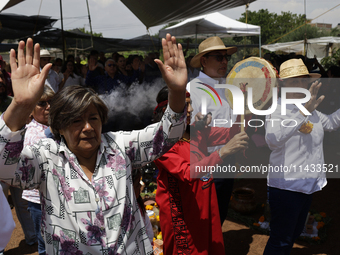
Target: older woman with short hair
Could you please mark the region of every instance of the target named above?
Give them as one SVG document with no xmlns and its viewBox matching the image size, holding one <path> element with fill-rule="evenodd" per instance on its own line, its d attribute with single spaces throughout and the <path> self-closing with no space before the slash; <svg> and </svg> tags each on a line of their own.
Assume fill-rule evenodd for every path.
<svg viewBox="0 0 340 255">
<path fill-rule="evenodd" d="M 47 64 L 39 74 L 39 45 L 35 46 L 33 55 L 33 41 L 28 38 L 25 57 L 24 51 L 25 43 L 21 41 L 18 47 L 18 66 L 16 66 L 14 49 L 10 55 L 15 96 L 11 104 L 0 120 L 0 132 L 1 138 L 0 149 L 1 179 L 25 189 L 38 188 L 41 194 L 42 216 L 42 228 L 47 254 L 151 254 L 153 250 L 145 231 L 145 226 L 135 196 L 132 183 L 131 168 L 141 166 L 161 156 L 182 136 L 185 125 L 186 114 L 184 110 L 185 106 L 186 68 L 181 45 L 177 45 L 175 39 L 168 34 L 162 41 L 164 56 L 164 64 L 159 60 L 155 60 L 162 71 L 165 80 L 169 87 L 169 105 L 161 121 L 142 130 L 129 132 L 112 132 L 101 134 L 101 128 L 107 117 L 107 108 L 91 89 L 75 86 L 67 87 L 53 98 L 50 113 L 50 126 L 57 141 L 50 139 L 44 139 L 30 147 L 22 149 L 25 121 L 40 98 L 46 76 L 51 65 Z"/>
</svg>

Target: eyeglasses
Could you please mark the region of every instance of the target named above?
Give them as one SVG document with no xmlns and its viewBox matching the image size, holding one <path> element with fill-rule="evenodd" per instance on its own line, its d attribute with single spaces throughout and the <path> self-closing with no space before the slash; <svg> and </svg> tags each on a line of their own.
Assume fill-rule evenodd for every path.
<svg viewBox="0 0 340 255">
<path fill-rule="evenodd" d="M 232 56 L 227 54 L 223 55 L 219 54 L 220 55 L 214 55 L 210 54 L 212 55 L 206 55 L 206 57 L 212 56 L 215 57 L 216 61 L 221 62 L 223 61 L 223 57 L 224 58 L 228 61 L 230 61 L 231 57 Z"/>
<path fill-rule="evenodd" d="M 48 101 L 40 101 L 36 104 L 41 107 L 45 107 L 47 104 L 48 102 L 49 106 L 51 101 L 50 100 Z"/>
<path fill-rule="evenodd" d="M 108 67 L 113 67 L 111 66 L 115 67 L 117 65 L 113 64 L 108 64 Z"/>
</svg>

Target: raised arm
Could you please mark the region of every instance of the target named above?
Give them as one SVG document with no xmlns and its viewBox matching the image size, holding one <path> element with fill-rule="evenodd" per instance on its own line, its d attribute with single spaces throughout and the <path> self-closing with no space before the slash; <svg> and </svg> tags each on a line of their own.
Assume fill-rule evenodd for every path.
<svg viewBox="0 0 340 255">
<path fill-rule="evenodd" d="M 163 77 L 169 89 L 168 100 L 170 108 L 175 112 L 179 113 L 182 112 L 185 106 L 185 95 L 187 79 L 187 70 L 184 56 L 181 44 L 176 45 L 176 38 L 167 33 L 165 40 L 163 37 L 162 42 L 163 51 L 164 65 L 160 59 L 155 59 L 155 61 L 159 67 Z"/>
<path fill-rule="evenodd" d="M 14 49 L 11 50 L 10 55 L 10 62 L 12 73 L 11 77 L 14 95 L 12 102 L 7 109 L 3 116 L 6 124 L 12 131 L 20 130 L 26 123 L 27 118 L 33 110 L 42 95 L 44 88 L 45 80 L 52 65 L 47 63 L 40 73 L 40 48 L 39 44 L 35 44 L 33 55 L 33 40 L 29 38 L 26 45 L 26 56 L 24 52 L 25 46 L 25 41 L 20 41 L 18 45 L 18 66 L 16 62 L 16 55 Z"/>
</svg>

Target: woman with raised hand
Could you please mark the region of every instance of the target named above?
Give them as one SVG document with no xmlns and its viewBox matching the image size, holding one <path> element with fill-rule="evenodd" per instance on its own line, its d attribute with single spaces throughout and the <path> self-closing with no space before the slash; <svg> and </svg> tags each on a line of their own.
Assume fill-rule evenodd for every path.
<svg viewBox="0 0 340 255">
<path fill-rule="evenodd" d="M 49 123 L 56 140 L 43 139 L 32 146 L 23 148 L 23 137 L 25 130 L 25 122 L 41 97 L 46 77 L 51 65 L 46 65 L 39 74 L 39 45 L 35 44 L 33 57 L 33 39 L 27 39 L 26 57 L 24 53 L 25 43 L 21 41 L 18 47 L 18 67 L 15 61 L 15 50 L 10 53 L 13 87 L 15 96 L 11 104 L 0 120 L 0 134 L 2 138 L 0 143 L 1 163 L 0 177 L 7 182 L 25 189 L 39 189 L 41 195 L 42 217 L 42 228 L 47 254 L 152 254 L 152 247 L 146 234 L 143 220 L 134 193 L 131 172 L 132 166 L 141 166 L 161 156 L 182 136 L 186 117 L 185 108 L 186 67 L 181 45 L 177 46 L 175 38 L 168 35 L 162 40 L 164 64 L 159 60 L 155 60 L 162 71 L 163 77 L 169 88 L 169 106 L 160 122 L 149 126 L 142 130 L 129 132 L 112 132 L 101 134 L 102 124 L 106 122 L 108 109 L 102 101 L 91 89 L 78 86 L 66 87 L 52 99 L 50 112 Z"/>
</svg>

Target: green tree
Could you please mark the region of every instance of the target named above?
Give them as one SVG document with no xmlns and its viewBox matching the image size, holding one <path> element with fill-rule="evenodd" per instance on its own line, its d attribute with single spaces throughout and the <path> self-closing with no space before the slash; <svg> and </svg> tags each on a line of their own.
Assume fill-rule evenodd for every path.
<svg viewBox="0 0 340 255">
<path fill-rule="evenodd" d="M 307 24 L 306 28 L 305 26 L 304 26 L 292 32 L 286 36 L 280 39 L 279 42 L 286 42 L 302 40 L 305 38 L 305 32 L 306 34 L 306 39 L 310 39 L 315 38 L 326 36 L 330 36 L 330 31 L 323 30 L 319 31 L 319 29 L 315 27 L 313 27 Z"/>
<path fill-rule="evenodd" d="M 332 55 L 333 56 L 329 56 L 322 59 L 321 62 L 322 65 L 327 71 L 331 66 L 336 65 L 334 66 L 339 66 L 340 62 L 340 48 L 333 50 Z"/>
<path fill-rule="evenodd" d="M 267 44 L 278 38 L 283 35 L 284 35 L 300 25 L 304 24 L 305 20 L 305 16 L 300 14 L 294 14 L 290 12 L 281 12 L 281 14 L 274 13 L 270 13 L 267 9 L 261 9 L 258 11 L 248 11 L 247 18 L 247 23 L 250 24 L 261 26 L 261 44 Z M 246 22 L 246 13 L 242 13 L 239 21 Z M 250 39 L 253 44 L 258 43 L 258 37 L 251 37 Z"/>
</svg>

